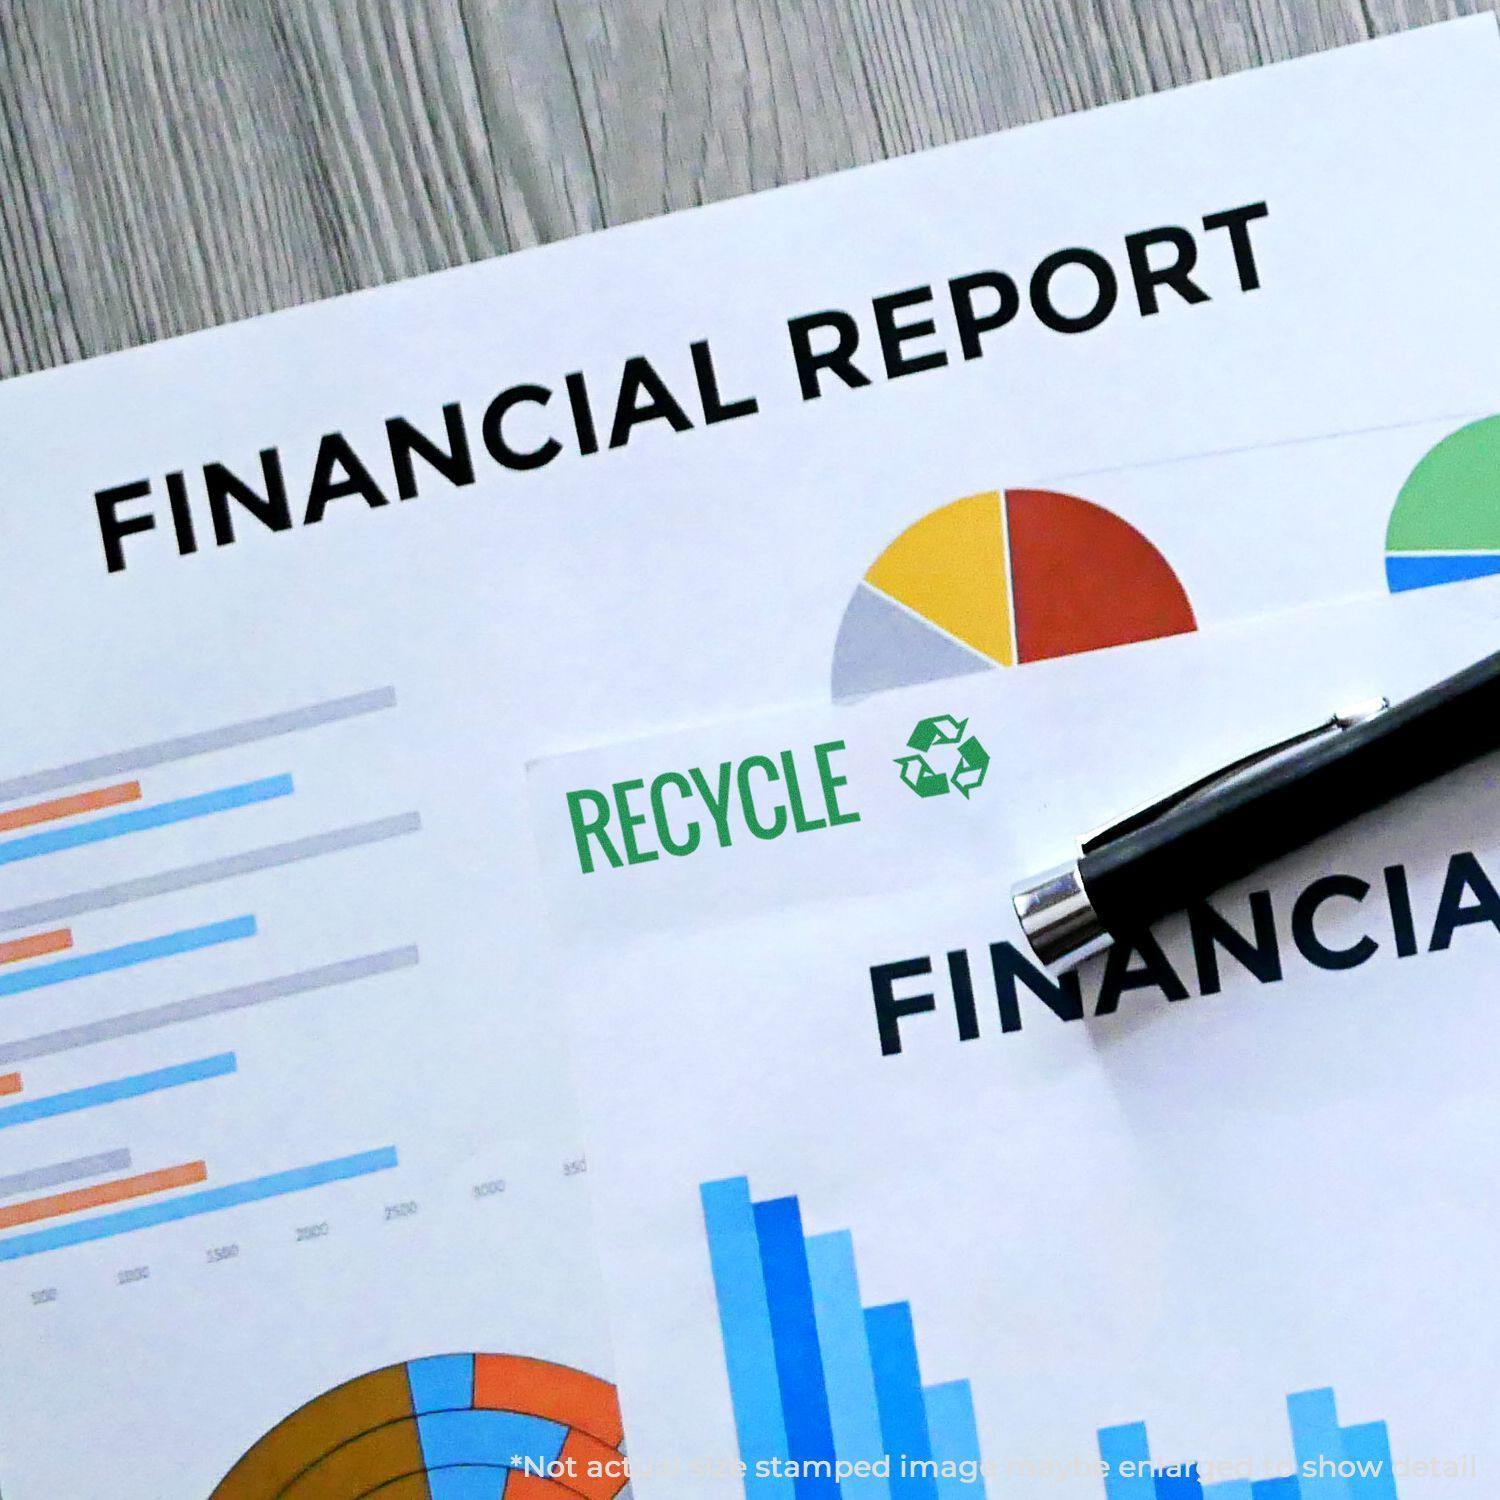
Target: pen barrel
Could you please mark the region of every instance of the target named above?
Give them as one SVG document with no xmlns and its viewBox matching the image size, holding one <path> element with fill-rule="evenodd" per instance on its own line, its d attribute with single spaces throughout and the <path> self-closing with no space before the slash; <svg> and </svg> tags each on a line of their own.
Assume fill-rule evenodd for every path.
<svg viewBox="0 0 1500 1500">
<path fill-rule="evenodd" d="M 1099 921 L 1114 936 L 1137 932 L 1381 806 L 1500 747 L 1500 653 L 1496 653 L 1368 720 L 1222 787 L 1211 788 L 1152 822 L 1084 855 L 1077 864 L 1080 878 Z"/>
</svg>

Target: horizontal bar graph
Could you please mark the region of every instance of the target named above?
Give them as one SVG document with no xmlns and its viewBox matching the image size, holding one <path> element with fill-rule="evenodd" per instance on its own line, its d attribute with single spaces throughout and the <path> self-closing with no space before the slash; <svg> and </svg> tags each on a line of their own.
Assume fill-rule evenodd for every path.
<svg viewBox="0 0 1500 1500">
<path fill-rule="evenodd" d="M 131 1151 L 125 1148 L 117 1148 L 60 1162 L 37 1167 L 0 1177 L 0 1199 L 30 1192 L 40 1192 L 63 1184 L 130 1170 L 133 1164 Z"/>
<path fill-rule="evenodd" d="M 151 874 L 0 911 L 0 932 L 32 927 L 208 884 L 215 883 L 416 833 L 422 827 L 419 813 L 409 812 L 175 869 Z"/>
<path fill-rule="evenodd" d="M 348 984 L 415 966 L 419 960 L 418 947 L 411 945 L 349 959 L 290 974 L 63 1028 L 0 1046 L 0 1067 L 27 1061 L 233 1011 Z"/>
<path fill-rule="evenodd" d="M 396 690 L 384 687 L 97 754 L 0 780 L 0 873 L 15 865 L 12 901 L 37 889 L 30 862 L 60 855 L 41 896 L 0 910 L 0 1002 L 256 938 L 261 927 L 255 914 L 205 922 L 203 911 L 153 918 L 141 937 L 132 926 L 99 934 L 89 916 L 381 844 L 421 832 L 421 814 L 406 811 L 267 842 L 268 835 L 311 827 L 303 797 L 289 804 L 303 773 L 284 738 L 395 708 Z M 210 990 L 186 963 L 143 969 L 134 988 L 121 981 L 67 992 L 62 1004 L 14 1010 L 0 1051 L 0 1131 L 77 1115 L 76 1132 L 62 1126 L 12 1138 L 17 1145 L 47 1141 L 24 1168 L 0 1177 L 0 1261 L 11 1261 L 329 1186 L 398 1167 L 395 1145 L 223 1183 L 213 1165 L 212 1141 L 226 1128 L 243 1134 L 247 1118 L 262 1119 L 272 1147 L 285 1084 L 278 1066 L 260 1079 L 262 1107 L 249 1113 L 224 1108 L 227 1096 L 215 1090 L 131 1108 L 129 1103 L 239 1073 L 237 1054 L 226 1050 L 177 1062 L 153 1049 L 124 1077 L 122 1063 L 81 1074 L 20 1065 L 297 997 L 319 995 L 412 968 L 420 962 L 417 945 L 380 946 L 385 934 L 354 943 L 331 962 L 319 932 L 308 955 L 287 960 L 280 973 Z M 282 765 L 247 767 L 187 786 L 147 774 L 183 761 L 263 743 Z M 135 1121 L 156 1160 L 136 1167 L 132 1148 L 97 1149 L 95 1110 L 126 1107 L 109 1122 Z M 272 918 L 297 897 L 291 882 L 260 885 L 255 899 Z M 144 836 L 186 824 L 214 830 L 213 846 Z M 276 1165 L 246 1151 L 234 1142 L 237 1174 Z M 369 1003 L 386 1008 L 398 995 L 368 991 Z M 328 1058 L 331 1077 L 359 1059 Z M 229 852 L 183 861 L 231 839 Z M 22 1016 L 35 1034 L 17 1036 L 13 1018 Z"/>
<path fill-rule="evenodd" d="M 1399 1500 L 1386 1423 L 1378 1421 L 1350 1426 L 1339 1425 L 1333 1388 L 1321 1388 L 1290 1394 L 1286 1400 L 1295 1464 L 1294 1474 L 1262 1479 L 1237 1478 L 1204 1483 L 1196 1463 L 1160 1465 L 1153 1461 L 1145 1422 L 1136 1422 L 1099 1429 L 1098 1450 L 1104 1474 L 1105 1500 Z"/>
<path fill-rule="evenodd" d="M 61 1115 L 120 1102 L 156 1092 L 227 1075 L 236 1071 L 237 1063 L 234 1053 L 224 1053 L 209 1057 L 41 1097 L 0 1108 L 0 1129 L 10 1128 Z"/>
<path fill-rule="evenodd" d="M 0 943 L 0 966 L 26 961 L 35 958 L 69 950 L 73 945 L 73 936 L 69 929 L 65 928 L 36 934 L 26 938 Z"/>
<path fill-rule="evenodd" d="M 749 1500 L 958 1500 L 983 1500 L 985 1492 L 972 1396 L 966 1380 L 923 1386 L 911 1305 L 902 1301 L 866 1308 L 861 1301 L 852 1237 L 845 1231 L 806 1236 L 795 1196 L 753 1202 L 746 1177 L 703 1183 L 700 1191 L 731 1398 Z M 838 1480 L 840 1466 L 863 1465 L 864 1472 Z"/>
<path fill-rule="evenodd" d="M 0 784 L 0 803 L 43 794 L 77 784 L 136 772 L 325 725 L 395 707 L 395 688 L 386 687 L 201 732 L 188 734 L 10 778 Z"/>
<path fill-rule="evenodd" d="M 256 936 L 256 919 L 249 915 L 180 931 L 22 970 L 0 975 L 0 998 L 11 997 L 36 990 L 180 955 Z"/>
<path fill-rule="evenodd" d="M 143 791 L 137 780 L 0 812 L 0 833 L 60 820 L 140 800 Z"/>
<path fill-rule="evenodd" d="M 0 1230 L 8 1230 L 24 1224 L 37 1222 L 204 1182 L 207 1177 L 206 1162 L 195 1161 L 69 1191 L 7 1207 L 0 1207 Z"/>
<path fill-rule="evenodd" d="M 395 1147 L 388 1147 L 221 1186 L 207 1189 L 78 1221 L 23 1233 L 0 1240 L 0 1263 L 213 1213 L 395 1168 L 399 1164 Z"/>
<path fill-rule="evenodd" d="M 286 773 L 87 821 L 47 830 L 0 842 L 0 866 L 177 824 L 292 795 L 294 790 L 292 777 Z"/>
</svg>

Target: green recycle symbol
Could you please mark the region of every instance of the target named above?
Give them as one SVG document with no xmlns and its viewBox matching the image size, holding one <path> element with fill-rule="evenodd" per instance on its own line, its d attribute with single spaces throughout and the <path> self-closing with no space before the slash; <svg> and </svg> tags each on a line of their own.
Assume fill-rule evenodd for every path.
<svg viewBox="0 0 1500 1500">
<path fill-rule="evenodd" d="M 954 788 L 967 800 L 984 782 L 990 763 L 990 756 L 976 736 L 967 734 L 968 719 L 959 720 L 950 715 L 937 715 L 920 720 L 906 742 L 914 753 L 897 757 L 895 762 L 900 768 L 902 781 L 920 797 L 927 798 L 944 795 Z M 956 746 L 956 764 L 950 773 L 936 769 L 927 760 L 927 753 L 940 746 Z"/>
</svg>

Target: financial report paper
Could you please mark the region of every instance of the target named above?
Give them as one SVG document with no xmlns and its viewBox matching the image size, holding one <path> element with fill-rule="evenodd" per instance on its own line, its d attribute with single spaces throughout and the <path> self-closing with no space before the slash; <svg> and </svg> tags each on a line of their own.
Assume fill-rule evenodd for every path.
<svg viewBox="0 0 1500 1500">
<path fill-rule="evenodd" d="M 0 599 L 7 706 L 0 764 L 0 1487 L 5 1500 L 152 1500 L 275 1493 L 295 1479 L 365 1487 L 622 1442 L 584 1194 L 588 1178 L 524 825 L 524 762 L 544 751 L 763 706 L 1063 657 L 1309 600 L 1393 587 L 1392 556 L 1461 571 L 1500 547 L 1482 500 L 1446 524 L 1500 385 L 1500 313 L 1491 294 L 1500 113 L 1494 21 L 1460 22 L 0 385 Z M 1282 479 L 1228 489 L 1188 458 L 1277 443 Z M 923 589 L 978 554 L 975 592 Z M 1355 461 L 1328 436 L 1377 429 Z"/>
<path fill-rule="evenodd" d="M 1500 1289 L 1493 1233 L 1498 1055 L 1491 997 L 1500 956 L 1500 839 L 1495 756 L 1369 815 L 1057 981 L 1032 964 L 1007 898 L 1013 881 L 1071 857 L 1075 837 L 1244 753 L 1377 694 L 1398 698 L 1465 665 L 1500 640 L 1500 592 L 1493 581 L 1414 598 L 1344 604 L 1060 663 L 1052 671 L 887 694 L 862 704 L 752 719 L 540 762 L 532 771 L 535 826 L 556 914 L 556 964 L 573 1002 L 580 1091 L 592 1137 L 591 1176 L 637 1494 L 654 1498 L 840 1492 L 869 1498 L 1046 1495 L 1092 1500 L 1181 1493 L 1233 1500 L 1279 1494 L 1430 1500 L 1495 1492 L 1500 1345 L 1484 1313 Z"/>
</svg>

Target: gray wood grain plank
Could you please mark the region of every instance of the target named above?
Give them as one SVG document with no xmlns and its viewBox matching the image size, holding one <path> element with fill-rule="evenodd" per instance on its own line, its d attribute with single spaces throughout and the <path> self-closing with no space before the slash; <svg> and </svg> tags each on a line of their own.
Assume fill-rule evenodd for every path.
<svg viewBox="0 0 1500 1500">
<path fill-rule="evenodd" d="M 514 244 L 530 246 L 605 225 L 598 164 L 584 119 L 567 36 L 562 25 L 558 0 L 511 0 L 500 6 L 485 0 L 460 0 L 465 20 L 468 50 L 481 98 L 499 191 Z"/>
<path fill-rule="evenodd" d="M 37 369 L 78 357 L 1151 91 L 1481 8 L 1486 0 L 0 0 L 0 374 Z"/>
<path fill-rule="evenodd" d="M 345 284 L 329 261 L 330 226 L 320 225 L 304 157 L 307 144 L 276 66 L 274 40 L 250 9 L 216 0 L 184 5 L 140 5 L 127 0 L 20 0 L 4 11 L 8 53 L 23 49 L 37 64 L 20 75 L 8 73 L 5 90 L 13 114 L 36 125 L 25 138 L 29 153 L 14 172 L 34 186 L 71 311 L 79 352 L 92 353 L 340 290 Z"/>
<path fill-rule="evenodd" d="M 515 247 L 507 230 L 461 11 L 455 0 L 366 0 L 354 6 L 339 0 L 306 0 L 294 5 L 261 2 L 265 24 L 276 40 L 278 62 L 299 113 L 299 134 L 316 169 L 321 212 L 338 239 L 344 281 L 361 286 L 449 266 Z"/>
</svg>

